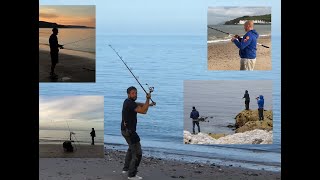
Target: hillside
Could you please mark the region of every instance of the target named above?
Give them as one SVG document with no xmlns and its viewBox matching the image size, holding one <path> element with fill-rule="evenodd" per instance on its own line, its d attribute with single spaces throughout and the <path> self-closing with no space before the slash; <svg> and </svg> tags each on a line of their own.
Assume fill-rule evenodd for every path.
<svg viewBox="0 0 320 180">
<path fill-rule="evenodd" d="M 251 16 L 245 16 L 241 17 L 228 21 L 227 21 L 223 24 L 227 25 L 244 24 L 245 21 L 250 20 L 254 20 L 255 22 L 255 24 L 271 24 L 271 14 L 265 14 L 267 15 Z"/>
<path fill-rule="evenodd" d="M 43 21 L 39 21 L 39 28 L 51 28 L 55 27 L 60 28 L 94 28 L 92 27 L 83 26 L 77 25 L 62 25 L 55 23 Z"/>
</svg>

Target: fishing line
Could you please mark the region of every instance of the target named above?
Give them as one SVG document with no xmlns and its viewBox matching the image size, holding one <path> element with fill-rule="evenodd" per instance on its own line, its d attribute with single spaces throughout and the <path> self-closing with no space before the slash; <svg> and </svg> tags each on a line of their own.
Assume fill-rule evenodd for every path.
<svg viewBox="0 0 320 180">
<path fill-rule="evenodd" d="M 222 33 L 227 34 L 230 36 L 231 35 L 232 36 L 236 36 L 234 34 L 228 33 L 218 29 L 208 26 L 207 25 L 208 28 L 218 31 Z M 256 44 L 266 48 L 271 48 L 267 46 L 259 43 Z"/>
<path fill-rule="evenodd" d="M 115 52 L 126 67 L 133 76 L 143 90 L 146 94 L 148 94 L 144 87 L 143 87 L 137 78 L 133 73 L 129 67 L 127 65 L 122 58 L 114 48 L 110 45 L 108 46 Z M 150 93 L 154 91 L 154 87 L 149 87 L 149 91 Z M 149 99 L 152 101 L 155 105 L 155 103 L 152 99 L 152 98 Z M 146 85 L 148 85 L 147 83 Z"/>
<path fill-rule="evenodd" d="M 137 77 L 136 77 L 128 66 L 124 61 L 117 51 L 110 45 L 109 46 L 117 55 L 129 71 L 138 83 L 142 89 L 143 89 L 146 94 L 147 94 L 147 92 L 140 82 L 139 81 Z M 147 113 L 145 117 L 146 118 L 151 119 L 151 123 L 152 122 L 155 124 L 155 122 L 154 118 L 151 117 L 149 113 Z M 154 91 L 154 87 L 150 87 L 146 82 L 146 84 L 148 87 L 150 93 Z M 154 105 L 154 107 L 156 103 L 150 98 L 150 99 Z M 155 125 L 153 126 L 156 127 Z M 152 128 L 153 130 L 153 127 Z"/>
<path fill-rule="evenodd" d="M 90 39 L 96 36 L 91 36 L 89 37 L 75 41 L 67 43 L 64 43 L 63 46 L 68 45 L 66 44 L 71 44 L 79 42 L 85 40 Z"/>
</svg>

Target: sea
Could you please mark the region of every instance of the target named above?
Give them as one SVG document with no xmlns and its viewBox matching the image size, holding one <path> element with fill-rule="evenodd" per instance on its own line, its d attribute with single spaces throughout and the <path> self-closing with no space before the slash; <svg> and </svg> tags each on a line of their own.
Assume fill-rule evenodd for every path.
<svg viewBox="0 0 320 180">
<path fill-rule="evenodd" d="M 59 32 L 57 36 L 59 44 L 64 45 L 64 49 L 60 49 L 60 53 L 90 58 L 95 60 L 96 44 L 96 33 L 95 29 L 87 28 L 59 28 Z M 48 51 L 50 50 L 49 43 L 49 38 L 52 33 L 52 28 L 39 28 L 39 49 Z"/>
<path fill-rule="evenodd" d="M 70 131 L 66 129 L 39 129 L 39 144 L 62 144 L 65 140 L 70 140 Z M 90 129 L 86 131 L 84 130 L 73 130 L 71 131 L 74 133 L 71 137 L 71 141 L 72 140 L 77 144 L 91 144 L 91 137 L 90 135 L 91 129 Z M 104 131 L 102 130 L 95 130 L 96 134 L 95 140 L 95 144 L 103 144 L 104 142 L 104 134 L 103 136 Z"/>
<path fill-rule="evenodd" d="M 104 142 L 106 148 L 124 150 L 128 149 L 126 143 L 120 132 L 121 115 L 122 105 L 127 96 L 126 90 L 130 85 L 138 88 L 138 97 L 137 102 L 145 102 L 145 93 L 116 54 L 108 45 L 112 45 L 123 59 L 126 64 L 138 78 L 145 90 L 150 86 L 155 87 L 151 98 L 158 104 L 154 107 L 150 107 L 147 114 L 138 116 L 138 124 L 137 131 L 140 137 L 144 156 L 150 156 L 164 158 L 177 159 L 190 162 L 212 163 L 239 166 L 252 169 L 263 169 L 273 171 L 281 171 L 281 124 L 280 97 L 281 83 L 280 79 L 281 67 L 281 49 L 280 36 L 272 36 L 272 71 L 210 71 L 207 67 L 207 35 L 123 35 L 105 34 L 99 31 L 96 38 L 96 83 L 40 83 L 40 95 L 104 95 L 105 114 L 104 123 Z M 185 106 L 184 102 L 185 82 L 192 81 L 201 81 L 224 82 L 229 85 L 238 81 L 252 81 L 252 87 L 247 87 L 252 98 L 260 93 L 253 90 L 254 84 L 264 80 L 269 81 L 260 88 L 266 91 L 261 93 L 268 94 L 266 100 L 268 107 L 273 109 L 274 126 L 273 133 L 273 144 L 267 145 L 199 145 L 183 144 L 183 136 L 185 113 L 190 111 L 189 105 Z M 238 99 L 240 109 L 235 109 L 232 117 L 244 106 L 241 99 L 245 89 L 243 87 L 225 90 L 226 94 Z M 222 118 L 221 115 L 230 113 L 230 108 L 220 108 L 219 113 L 205 109 L 206 105 L 197 105 L 202 113 L 212 114 L 215 119 Z M 197 94 L 203 92 L 201 88 L 194 88 L 191 94 Z M 212 91 L 220 88 L 215 86 Z M 255 102 L 252 100 L 252 108 Z M 272 87 L 272 96 L 270 93 Z"/>
<path fill-rule="evenodd" d="M 208 32 L 207 39 L 207 43 L 214 43 L 229 42 L 232 36 L 218 31 L 213 29 L 207 28 L 207 34 Z M 207 26 L 212 27 L 221 31 L 235 35 L 243 36 L 246 32 L 244 30 L 243 25 L 209 25 Z M 256 24 L 258 25 L 254 25 L 254 29 L 258 32 L 260 37 L 264 37 L 271 36 L 271 25 L 260 25 Z"/>
<path fill-rule="evenodd" d="M 195 106 L 201 117 L 208 117 L 204 122 L 200 121 L 201 132 L 209 133 L 213 133 L 234 134 L 235 132 L 233 129 L 226 126 L 235 124 L 235 116 L 240 112 L 245 109 L 245 106 L 243 97 L 246 89 L 248 90 L 250 97 L 250 110 L 257 110 L 258 108 L 256 97 L 260 95 L 264 95 L 264 110 L 273 110 L 272 85 L 272 80 L 237 80 L 239 81 L 231 80 L 227 81 L 219 80 L 211 81 L 191 80 L 184 82 L 184 129 L 192 133 L 192 119 L 189 117 L 193 106 Z M 195 130 L 198 131 L 196 126 Z"/>
</svg>

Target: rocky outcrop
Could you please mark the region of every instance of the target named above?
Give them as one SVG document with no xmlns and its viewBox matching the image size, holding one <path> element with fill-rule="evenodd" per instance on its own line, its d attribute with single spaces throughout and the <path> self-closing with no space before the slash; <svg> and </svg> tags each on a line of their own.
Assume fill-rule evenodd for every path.
<svg viewBox="0 0 320 180">
<path fill-rule="evenodd" d="M 247 131 L 243 133 L 237 133 L 225 136 L 218 139 L 213 138 L 209 135 L 204 133 L 192 134 L 188 131 L 184 131 L 184 143 L 187 144 L 272 144 L 273 136 L 272 131 L 263 130 L 257 129 L 251 131 Z"/>
<path fill-rule="evenodd" d="M 235 132 L 237 133 L 249 131 L 256 129 L 258 129 L 270 131 L 273 129 L 273 114 L 272 110 L 265 110 L 264 113 L 264 119 L 263 121 L 259 121 L 258 110 L 242 110 L 235 118 L 236 120 L 235 125 L 236 129 Z"/>
</svg>

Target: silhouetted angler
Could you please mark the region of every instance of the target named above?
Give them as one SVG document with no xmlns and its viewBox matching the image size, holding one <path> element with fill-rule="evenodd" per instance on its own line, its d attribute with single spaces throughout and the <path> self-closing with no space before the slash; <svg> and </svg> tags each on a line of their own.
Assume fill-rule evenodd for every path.
<svg viewBox="0 0 320 180">
<path fill-rule="evenodd" d="M 53 28 L 52 31 L 53 32 L 50 37 L 49 40 L 50 47 L 51 63 L 51 69 L 50 76 L 55 77 L 53 76 L 57 76 L 54 72 L 55 67 L 56 65 L 59 61 L 58 55 L 59 53 L 59 48 L 62 49 L 63 49 L 63 45 L 61 45 L 58 43 L 58 39 L 57 37 L 58 33 L 58 29 L 57 28 Z"/>
<path fill-rule="evenodd" d="M 90 133 L 92 140 L 91 146 L 92 145 L 94 145 L 94 137 L 96 137 L 95 131 L 93 127 L 92 130 Z"/>
<path fill-rule="evenodd" d="M 243 98 L 245 98 L 245 109 L 248 110 L 249 110 L 249 108 L 250 98 L 247 90 L 246 90 L 244 95 Z"/>
</svg>

